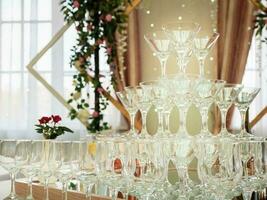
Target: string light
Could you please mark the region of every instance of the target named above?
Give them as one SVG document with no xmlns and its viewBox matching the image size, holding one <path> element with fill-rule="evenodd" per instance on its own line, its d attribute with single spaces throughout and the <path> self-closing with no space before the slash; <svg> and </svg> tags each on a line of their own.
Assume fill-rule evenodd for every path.
<svg viewBox="0 0 267 200">
<path fill-rule="evenodd" d="M 150 14 L 150 10 L 147 10 L 146 13 L 147 14 L 149 15 Z"/>
<path fill-rule="evenodd" d="M 149 25 L 151 26 L 149 27 L 152 27 L 153 29 L 154 25 L 153 23 Z"/>
<path fill-rule="evenodd" d="M 181 20 L 182 20 L 182 16 L 179 16 L 178 19 Z"/>
</svg>

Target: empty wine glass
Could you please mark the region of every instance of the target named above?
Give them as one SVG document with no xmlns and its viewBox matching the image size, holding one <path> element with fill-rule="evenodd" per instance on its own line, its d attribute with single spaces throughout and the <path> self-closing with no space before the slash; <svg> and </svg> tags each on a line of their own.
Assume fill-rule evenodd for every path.
<svg viewBox="0 0 267 200">
<path fill-rule="evenodd" d="M 45 140 L 44 149 L 44 155 L 41 162 L 43 163 L 41 165 L 39 171 L 40 180 L 41 178 L 44 182 L 44 198 L 45 200 L 49 200 L 49 181 L 50 179 L 54 174 L 57 169 L 60 165 L 61 163 L 59 158 L 60 156 L 61 151 L 60 148 L 60 142 L 58 141 Z"/>
<path fill-rule="evenodd" d="M 138 101 L 136 93 L 134 90 L 134 87 L 126 87 L 124 91 L 118 92 L 116 92 L 117 95 L 121 102 L 128 112 L 130 116 L 130 128 L 129 135 L 134 136 L 136 136 L 136 133 L 134 125 L 135 121 L 135 116 L 138 109 L 137 101 L 138 103 Z"/>
<path fill-rule="evenodd" d="M 221 112 L 221 128 L 220 135 L 225 135 L 231 136 L 227 130 L 226 125 L 226 118 L 227 112 L 230 107 L 234 102 L 236 98 L 240 92 L 243 87 L 243 85 L 239 84 L 233 84 L 226 83 L 224 86 L 216 96 L 216 102 Z"/>
<path fill-rule="evenodd" d="M 200 77 L 203 78 L 205 77 L 205 60 L 210 51 L 215 44 L 218 38 L 219 38 L 219 34 L 215 32 L 211 35 L 209 36 L 204 34 L 200 32 L 197 35 L 194 40 L 194 53 L 199 63 L 199 67 Z M 200 36 L 200 33 L 202 34 Z"/>
<path fill-rule="evenodd" d="M 22 172 L 28 179 L 28 191 L 26 199 L 29 200 L 34 199 L 32 193 L 32 184 L 33 178 L 37 176 L 40 168 L 41 168 L 42 162 L 41 162 L 44 155 L 44 140 L 32 140 L 30 146 L 29 144 L 30 149 L 28 153 L 29 158 L 27 163 L 22 167 Z"/>
<path fill-rule="evenodd" d="M 241 149 L 240 147 L 241 154 L 240 152 L 243 168 L 243 175 L 241 183 L 242 193 L 244 200 L 250 200 L 252 196 L 253 191 L 256 191 L 258 187 L 259 182 L 258 179 L 260 170 L 258 165 L 259 163 L 259 158 L 262 159 L 262 141 L 257 138 L 243 138 L 240 143 Z"/>
<path fill-rule="evenodd" d="M 240 92 L 235 99 L 235 104 L 239 110 L 241 115 L 241 120 L 242 125 L 240 137 L 251 137 L 252 135 L 246 131 L 245 122 L 246 124 L 246 113 L 251 103 L 255 98 L 260 91 L 260 88 L 244 87 Z"/>
<path fill-rule="evenodd" d="M 18 199 L 20 198 L 16 195 L 15 188 L 15 179 L 17 172 L 18 174 L 19 168 L 18 164 L 16 161 L 16 153 L 17 153 L 16 149 L 17 145 L 17 141 L 15 140 L 1 140 L 1 143 L 0 148 L 1 146 L 0 153 L 0 164 L 3 168 L 9 172 L 11 180 L 11 188 L 10 193 L 6 198 L 5 196 L 4 200 L 10 200 Z"/>
<path fill-rule="evenodd" d="M 141 86 L 137 86 L 136 88 L 136 92 L 138 99 L 138 107 L 141 113 L 142 121 L 142 129 L 140 135 L 139 133 L 139 137 L 147 137 L 148 135 L 146 123 L 148 110 L 150 109 L 151 103 L 151 94 L 152 90 L 148 90 L 150 89 L 145 87 L 143 89 Z"/>
<path fill-rule="evenodd" d="M 59 145 L 58 150 L 59 151 L 55 151 L 55 158 L 55 162 L 61 163 L 60 164 L 55 171 L 55 175 L 59 180 L 62 184 L 62 200 L 67 200 L 68 196 L 67 198 L 68 183 L 69 181 L 72 177 L 72 150 L 73 152 L 72 146 L 72 142 L 70 141 L 61 141 L 57 144 Z"/>
<path fill-rule="evenodd" d="M 161 76 L 164 77 L 165 77 L 166 73 L 166 64 L 169 56 L 171 52 L 170 47 L 170 40 L 163 31 L 153 31 L 153 32 L 145 34 L 144 37 L 146 41 L 151 49 L 155 54 L 159 60 L 160 61 L 161 69 Z"/>
<path fill-rule="evenodd" d="M 210 106 L 215 100 L 216 96 L 220 91 L 223 87 L 225 83 L 225 81 L 221 80 L 215 80 L 199 79 L 194 86 L 193 90 L 195 102 L 197 107 L 198 107 L 201 115 L 202 121 L 201 136 L 206 135 L 209 133 L 208 126 L 208 111 Z"/>
<path fill-rule="evenodd" d="M 199 24 L 191 22 L 187 22 L 183 23 L 179 22 L 173 22 L 167 24 L 163 26 L 163 29 L 167 35 L 173 43 L 174 49 L 176 53 L 177 63 L 181 73 L 185 76 L 186 67 L 189 61 L 190 56 L 191 57 L 193 45 L 193 41 L 196 35 L 200 30 L 200 28 Z"/>
<path fill-rule="evenodd" d="M 202 181 L 204 181 L 207 185 L 209 189 L 209 192 L 213 193 L 216 197 L 215 199 L 221 200 L 232 199 L 227 196 L 235 196 L 235 189 L 237 188 L 242 176 L 242 167 L 240 155 L 240 146 L 239 142 L 234 140 L 230 138 L 214 136 L 210 136 L 208 137 L 202 138 L 197 141 L 200 145 L 202 150 L 200 150 L 201 154 L 197 154 L 198 156 L 197 158 L 200 163 L 199 169 L 200 173 L 203 177 Z"/>
</svg>

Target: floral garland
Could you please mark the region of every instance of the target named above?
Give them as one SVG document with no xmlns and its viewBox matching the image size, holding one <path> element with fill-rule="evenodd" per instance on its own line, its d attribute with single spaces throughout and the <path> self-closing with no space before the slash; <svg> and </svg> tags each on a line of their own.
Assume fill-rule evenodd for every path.
<svg viewBox="0 0 267 200">
<path fill-rule="evenodd" d="M 79 72 L 73 76 L 74 93 L 71 93 L 71 97 L 68 102 L 70 104 L 75 104 L 77 110 L 71 110 L 69 115 L 71 119 L 75 119 L 77 116 L 86 125 L 88 130 L 92 133 L 98 133 L 103 130 L 111 128 L 110 127 L 107 122 L 104 122 L 103 117 L 103 111 L 107 108 L 108 100 L 101 94 L 104 90 L 102 83 L 105 77 L 100 74 L 99 65 L 99 52 L 100 48 L 106 48 L 107 62 L 110 66 L 111 70 L 111 81 L 115 90 L 117 81 L 115 76 L 117 68 L 117 47 L 115 35 L 116 31 L 123 32 L 128 19 L 125 10 L 126 6 L 131 3 L 130 0 L 62 0 L 61 3 L 65 19 L 69 23 L 74 22 L 77 31 L 78 37 L 76 45 L 72 48 L 73 54 L 71 57 L 70 65 L 75 67 Z M 94 88 L 94 105 L 89 105 L 88 100 L 92 96 L 88 91 L 88 87 Z M 104 89 L 109 91 L 109 87 Z M 92 63 L 92 58 L 95 61 Z"/>
<path fill-rule="evenodd" d="M 267 27 L 267 7 L 265 7 L 263 3 L 259 0 L 251 0 L 251 1 L 258 10 L 256 14 L 255 25 L 254 29 L 256 30 L 256 35 L 262 36 L 263 30 L 265 29 L 266 31 Z M 264 37 L 263 42 L 267 43 L 267 38 L 265 38 Z"/>
</svg>

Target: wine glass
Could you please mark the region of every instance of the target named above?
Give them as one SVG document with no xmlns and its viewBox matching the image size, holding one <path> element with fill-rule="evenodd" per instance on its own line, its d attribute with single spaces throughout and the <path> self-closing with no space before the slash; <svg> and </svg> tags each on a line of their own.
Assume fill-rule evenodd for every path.
<svg viewBox="0 0 267 200">
<path fill-rule="evenodd" d="M 201 154 L 196 154 L 199 156 L 197 157 L 199 164 L 200 164 L 198 168 L 200 173 L 198 173 L 202 176 L 202 180 L 208 187 L 208 191 L 217 197 L 215 198 L 219 200 L 231 199 L 236 194 L 236 190 L 241 179 L 242 175 L 242 167 L 240 153 L 240 146 L 239 142 L 232 139 L 228 137 L 214 136 L 204 137 L 206 138 L 199 138 L 197 142 L 200 144 L 201 151 L 200 149 Z"/>
<path fill-rule="evenodd" d="M 259 183 L 258 176 L 259 178 L 259 169 L 261 166 L 259 168 L 258 164 L 260 160 L 258 159 L 262 159 L 262 141 L 257 138 L 252 138 L 248 137 L 246 138 L 242 138 L 240 142 L 241 150 L 241 157 L 243 168 L 243 176 L 240 184 L 242 189 L 242 193 L 244 200 L 250 200 L 252 196 L 253 191 L 256 191 L 258 187 Z"/>
<path fill-rule="evenodd" d="M 136 92 L 138 99 L 138 107 L 141 113 L 142 121 L 142 129 L 140 135 L 139 133 L 139 137 L 147 137 L 148 134 L 147 129 L 146 123 L 147 117 L 147 113 L 150 108 L 151 104 L 151 99 L 152 95 L 151 93 L 152 91 L 145 87 L 145 88 L 140 87 L 142 86 L 137 86 L 136 88 Z"/>
<path fill-rule="evenodd" d="M 55 154 L 55 161 L 59 163 L 60 163 L 55 172 L 55 175 L 62 184 L 62 198 L 63 200 L 67 200 L 68 199 L 67 195 L 68 185 L 69 180 L 72 178 L 72 153 L 73 151 L 72 146 L 72 142 L 70 141 L 61 141 L 57 144 L 59 145 L 58 150 L 60 151 L 56 151 Z"/>
<path fill-rule="evenodd" d="M 11 189 L 10 193 L 6 198 L 5 196 L 4 200 L 18 199 L 20 198 L 16 195 L 15 188 L 15 179 L 16 175 L 18 172 L 20 167 L 16 160 L 16 156 L 17 150 L 16 151 L 17 145 L 17 140 L 1 140 L 0 151 L 0 164 L 3 168 L 9 172 L 11 180 Z"/>
<path fill-rule="evenodd" d="M 189 75 L 182 77 L 178 76 L 174 78 L 173 83 L 176 89 L 175 92 L 175 97 L 174 101 L 179 110 L 179 125 L 178 136 L 181 137 L 189 137 L 186 127 L 186 120 L 188 108 L 193 99 L 193 91 L 190 90 L 194 85 L 196 81 L 197 79 L 198 81 L 198 76 L 190 75 Z"/>
<path fill-rule="evenodd" d="M 243 85 L 239 84 L 234 84 L 226 83 L 222 89 L 220 90 L 216 96 L 216 102 L 221 112 L 221 124 L 222 122 L 221 128 L 220 135 L 225 135 L 231 136 L 227 130 L 226 125 L 226 115 L 228 110 L 232 104 L 233 103 L 243 87 Z"/>
<path fill-rule="evenodd" d="M 130 128 L 129 135 L 134 136 L 136 136 L 135 128 L 134 126 L 135 120 L 135 116 L 138 109 L 138 107 L 137 102 L 138 102 L 136 93 L 135 92 L 133 87 L 126 87 L 124 91 L 118 92 L 116 92 L 117 95 L 121 102 L 128 112 L 130 116 Z"/>
<path fill-rule="evenodd" d="M 219 34 L 215 32 L 214 31 L 212 35 L 206 35 L 201 32 L 200 33 L 198 33 L 194 40 L 194 53 L 197 58 L 199 65 L 200 77 L 203 78 L 205 77 L 205 60 L 210 51 L 215 44 L 218 38 L 219 38 Z M 200 34 L 201 33 L 201 36 Z"/>
<path fill-rule="evenodd" d="M 199 24 L 191 22 L 187 22 L 183 23 L 179 22 L 173 22 L 167 24 L 163 26 L 163 29 L 169 38 L 173 43 L 174 49 L 176 53 L 177 63 L 181 73 L 185 76 L 186 67 L 188 63 L 192 53 L 193 45 L 193 41 L 196 35 L 200 30 L 200 28 Z"/>
<path fill-rule="evenodd" d="M 28 153 L 29 157 L 28 161 L 22 168 L 22 172 L 28 179 L 28 194 L 26 198 L 28 200 L 34 199 L 32 193 L 32 182 L 33 178 L 37 176 L 42 163 L 41 163 L 44 153 L 44 140 L 32 140 L 30 146 L 29 144 L 30 149 Z"/>
<path fill-rule="evenodd" d="M 260 91 L 260 88 L 247 87 L 243 87 L 240 92 L 235 99 L 235 104 L 239 110 L 241 115 L 242 123 L 241 134 L 238 136 L 243 137 L 251 137 L 252 135 L 246 131 L 245 122 L 246 124 L 246 113 L 251 103 L 255 98 Z"/>
<path fill-rule="evenodd" d="M 40 180 L 41 178 L 44 182 L 44 198 L 45 200 L 49 200 L 49 182 L 50 178 L 54 175 L 55 172 L 59 167 L 61 163 L 60 159 L 61 153 L 61 151 L 60 142 L 58 141 L 45 140 L 44 143 L 44 155 L 42 159 L 41 164 L 39 171 Z"/>
<path fill-rule="evenodd" d="M 160 61 L 161 69 L 161 77 L 165 77 L 166 73 L 166 64 L 169 56 L 171 52 L 170 44 L 170 40 L 163 31 L 159 30 L 160 31 L 155 31 L 145 34 L 144 37 L 145 41 L 149 44 L 149 46 L 151 49 L 155 54 L 159 60 Z"/>
<path fill-rule="evenodd" d="M 194 97 L 196 104 L 199 109 L 201 115 L 202 121 L 202 126 L 200 136 L 203 136 L 209 134 L 208 125 L 207 126 L 208 120 L 208 111 L 210 106 L 214 101 L 217 95 L 223 87 L 225 83 L 225 81 L 221 80 L 215 80 L 199 79 L 195 85 L 194 83 L 193 93 L 194 91 Z"/>
</svg>

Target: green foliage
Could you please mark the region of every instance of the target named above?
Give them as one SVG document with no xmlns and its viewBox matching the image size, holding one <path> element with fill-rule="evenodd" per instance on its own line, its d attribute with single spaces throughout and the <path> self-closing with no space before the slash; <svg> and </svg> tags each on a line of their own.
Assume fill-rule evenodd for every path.
<svg viewBox="0 0 267 200">
<path fill-rule="evenodd" d="M 88 88 L 93 87 L 94 89 L 94 108 L 90 106 L 92 113 L 97 113 L 97 114 L 89 116 L 87 130 L 93 133 L 98 133 L 103 130 L 110 128 L 108 124 L 103 121 L 103 111 L 107 108 L 108 102 L 106 98 L 97 90 L 104 87 L 102 85 L 104 77 L 99 74 L 99 66 L 96 58 L 99 52 L 99 48 L 105 48 L 107 55 L 107 62 L 110 66 L 112 71 L 111 78 L 111 82 L 115 88 L 115 77 L 113 72 L 116 68 L 117 46 L 115 37 L 115 33 L 118 29 L 119 32 L 125 30 L 128 18 L 125 12 L 126 7 L 131 3 L 131 0 L 62 0 L 60 3 L 62 7 L 61 10 L 63 12 L 65 21 L 70 22 L 74 22 L 77 32 L 78 37 L 75 45 L 71 50 L 73 53 L 71 57 L 70 64 L 71 67 L 76 67 L 78 73 L 73 76 L 74 90 L 75 90 L 68 101 L 69 104 L 74 104 L 77 110 L 71 110 L 69 114 L 70 118 L 74 119 L 79 115 L 79 111 L 89 109 L 89 92 L 87 92 Z M 75 97 L 75 92 L 82 93 L 86 93 L 88 99 L 84 99 Z M 93 77 L 92 83 L 88 81 L 88 74 Z M 94 57 L 96 59 L 93 65 L 89 59 Z M 110 88 L 104 88 L 107 90 Z"/>
<path fill-rule="evenodd" d="M 267 13 L 260 11 L 256 14 L 255 26 L 254 28 L 256 31 L 256 35 L 257 35 L 261 36 L 264 29 L 266 30 L 267 26 L 266 27 L 267 21 Z M 267 38 L 265 38 L 264 37 L 263 42 L 267 43 Z"/>
</svg>

